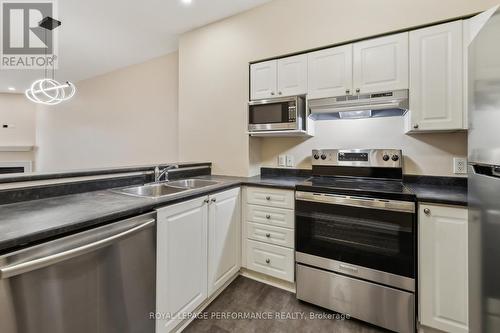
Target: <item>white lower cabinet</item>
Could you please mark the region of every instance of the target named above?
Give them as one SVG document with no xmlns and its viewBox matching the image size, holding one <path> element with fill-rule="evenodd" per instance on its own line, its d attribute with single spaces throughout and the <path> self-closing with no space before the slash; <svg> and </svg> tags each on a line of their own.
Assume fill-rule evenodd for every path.
<svg viewBox="0 0 500 333">
<path fill-rule="evenodd" d="M 240 236 L 240 189 L 236 188 L 208 196 L 198 198 L 162 208 L 157 210 L 157 262 L 156 311 L 159 315 L 156 325 L 156 333 L 169 332 L 173 330 L 216 291 L 240 271 L 240 249 L 241 245 Z"/>
<path fill-rule="evenodd" d="M 261 187 L 245 187 L 243 197 L 245 223 L 242 223 L 243 229 L 242 237 L 244 244 L 242 250 L 242 266 L 250 271 L 266 275 L 265 279 L 274 278 L 281 280 L 286 284 L 294 283 L 295 277 L 294 266 L 295 262 L 294 253 L 294 238 L 295 234 L 294 211 L 294 191 L 290 190 Z"/>
<path fill-rule="evenodd" d="M 240 205 L 240 189 L 237 188 L 211 196 L 210 200 L 211 202 L 209 210 L 209 226 L 208 230 L 209 236 L 208 247 L 209 245 L 208 258 L 208 291 L 210 296 L 234 276 L 239 271 L 240 267 L 241 250 L 240 231 L 241 212 Z"/>
<path fill-rule="evenodd" d="M 183 320 L 184 316 L 195 310 L 207 297 L 207 253 L 208 211 L 206 201 L 206 196 L 189 201 L 166 207 L 158 210 L 157 226 L 157 311 L 165 320 L 157 320 L 156 332 L 169 332 Z"/>
<path fill-rule="evenodd" d="M 448 206 L 431 204 L 420 204 L 419 209 L 419 314 L 420 324 L 432 328 L 451 333 L 468 333 L 468 241 L 467 209 L 463 207 Z"/>
<path fill-rule="evenodd" d="M 294 247 L 294 230 L 292 229 L 277 227 L 258 223 L 248 222 L 247 225 L 247 237 L 251 239 L 285 247 L 292 248 Z"/>
<path fill-rule="evenodd" d="M 294 282 L 294 250 L 289 248 L 267 244 L 260 242 L 251 240 L 247 240 L 247 268 L 257 272 L 269 275 L 290 282 Z"/>
</svg>

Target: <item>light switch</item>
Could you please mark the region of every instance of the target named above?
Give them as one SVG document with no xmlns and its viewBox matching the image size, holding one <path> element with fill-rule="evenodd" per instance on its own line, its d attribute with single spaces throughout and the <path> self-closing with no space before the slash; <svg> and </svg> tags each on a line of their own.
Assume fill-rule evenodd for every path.
<svg viewBox="0 0 500 333">
<path fill-rule="evenodd" d="M 294 162 L 294 156 L 292 155 L 286 155 L 286 166 L 289 167 L 294 167 L 295 163 Z"/>
<path fill-rule="evenodd" d="M 283 167 L 287 166 L 286 165 L 286 155 L 279 155 L 278 160 L 278 166 Z"/>
</svg>

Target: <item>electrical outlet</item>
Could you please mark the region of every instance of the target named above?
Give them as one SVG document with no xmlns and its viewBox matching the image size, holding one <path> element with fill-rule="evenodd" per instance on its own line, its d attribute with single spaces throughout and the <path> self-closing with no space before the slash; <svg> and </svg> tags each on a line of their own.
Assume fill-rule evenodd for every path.
<svg viewBox="0 0 500 333">
<path fill-rule="evenodd" d="M 292 155 L 287 155 L 286 158 L 286 166 L 289 167 L 294 167 L 295 163 L 294 162 L 294 156 Z"/>
<path fill-rule="evenodd" d="M 466 158 L 462 158 L 456 157 L 454 158 L 453 159 L 453 172 L 456 174 L 466 174 L 467 172 L 467 162 Z"/>
<path fill-rule="evenodd" d="M 278 166 L 281 167 L 285 167 L 286 165 L 286 155 L 279 155 L 278 160 Z"/>
</svg>

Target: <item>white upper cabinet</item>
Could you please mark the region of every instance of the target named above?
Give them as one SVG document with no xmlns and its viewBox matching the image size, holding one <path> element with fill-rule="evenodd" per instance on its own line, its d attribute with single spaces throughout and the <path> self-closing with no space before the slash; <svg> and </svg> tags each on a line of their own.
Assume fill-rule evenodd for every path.
<svg viewBox="0 0 500 333">
<path fill-rule="evenodd" d="M 300 55 L 284 58 L 278 60 L 278 87 L 277 92 L 278 96 L 286 96 L 303 95 L 307 93 L 307 79 L 308 75 L 307 60 L 307 54 Z"/>
<path fill-rule="evenodd" d="M 466 208 L 462 207 L 445 206 L 430 204 L 421 204 L 419 209 L 419 316 L 421 325 L 452 333 L 468 333 L 468 212 Z"/>
<path fill-rule="evenodd" d="M 308 54 L 308 98 L 310 99 L 340 96 L 352 93 L 353 78 L 352 57 L 352 44 L 331 48 L 314 52 Z"/>
<path fill-rule="evenodd" d="M 455 130 L 464 128 L 464 86 L 463 77 L 464 73 L 463 60 L 464 53 L 463 42 L 463 33 L 462 20 L 448 23 L 410 31 L 410 123 L 407 130 L 414 131 L 449 130 Z"/>
<path fill-rule="evenodd" d="M 210 196 L 209 217 L 209 223 L 208 232 L 209 236 L 208 271 L 208 291 L 210 296 L 220 288 L 234 276 L 240 270 L 241 246 L 241 239 L 240 226 L 241 222 L 240 195 L 240 187 L 230 190 L 215 194 Z"/>
<path fill-rule="evenodd" d="M 268 61 L 254 64 L 250 65 L 250 74 L 251 96 L 251 100 L 263 99 L 276 97 L 277 93 L 277 69 L 278 65 L 277 60 Z"/>
<path fill-rule="evenodd" d="M 253 64 L 250 67 L 251 100 L 265 99 L 269 98 L 299 95 L 303 95 L 307 93 L 307 54 L 295 56 Z"/>
<path fill-rule="evenodd" d="M 390 90 L 408 89 L 409 82 L 408 81 L 408 32 L 358 42 L 353 44 L 353 87 L 355 93 L 372 93 Z"/>
</svg>

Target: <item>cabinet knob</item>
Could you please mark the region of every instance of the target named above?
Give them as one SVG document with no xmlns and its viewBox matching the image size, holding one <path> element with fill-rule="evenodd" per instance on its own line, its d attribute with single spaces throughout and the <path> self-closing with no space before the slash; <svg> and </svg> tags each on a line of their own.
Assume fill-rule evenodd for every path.
<svg viewBox="0 0 500 333">
<path fill-rule="evenodd" d="M 216 198 L 212 198 L 211 201 L 212 202 L 216 202 Z"/>
<path fill-rule="evenodd" d="M 269 200 L 267 201 L 271 200 L 271 197 L 270 196 L 266 196 L 266 200 Z"/>
<path fill-rule="evenodd" d="M 205 203 L 209 203 L 209 199 L 205 199 L 204 202 Z"/>
<path fill-rule="evenodd" d="M 280 91 L 279 90 L 278 95 L 282 95 L 282 92 Z"/>
<path fill-rule="evenodd" d="M 426 208 L 423 210 L 426 215 L 429 215 L 431 212 L 429 208 Z"/>
<path fill-rule="evenodd" d="M 270 94 L 274 96 L 275 94 L 275 92 L 271 92 Z"/>
<path fill-rule="evenodd" d="M 269 238 L 270 238 L 271 234 L 270 236 L 270 233 L 266 233 L 266 237 Z"/>
<path fill-rule="evenodd" d="M 350 89 L 348 89 L 345 91 L 347 95 L 350 94 Z"/>
<path fill-rule="evenodd" d="M 418 123 L 417 125 L 416 123 L 413 127 L 414 129 L 418 129 L 419 127 Z"/>
<path fill-rule="evenodd" d="M 270 258 L 266 259 L 266 263 L 269 264 L 270 263 L 270 259 L 268 259 Z"/>
<path fill-rule="evenodd" d="M 357 88 L 356 91 L 356 93 L 359 93 L 360 92 L 360 88 Z"/>
<path fill-rule="evenodd" d="M 271 217 L 270 213 L 269 215 L 268 213 L 266 216 L 266 219 L 270 219 Z"/>
</svg>

